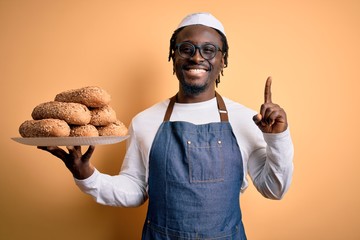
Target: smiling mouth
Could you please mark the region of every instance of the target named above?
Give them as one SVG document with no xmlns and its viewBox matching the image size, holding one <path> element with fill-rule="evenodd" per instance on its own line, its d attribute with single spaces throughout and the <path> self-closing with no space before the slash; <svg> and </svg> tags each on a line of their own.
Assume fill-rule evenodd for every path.
<svg viewBox="0 0 360 240">
<path fill-rule="evenodd" d="M 188 71 L 188 72 L 196 74 L 203 73 L 207 72 L 207 70 L 203 69 L 189 69 L 185 70 Z"/>
</svg>

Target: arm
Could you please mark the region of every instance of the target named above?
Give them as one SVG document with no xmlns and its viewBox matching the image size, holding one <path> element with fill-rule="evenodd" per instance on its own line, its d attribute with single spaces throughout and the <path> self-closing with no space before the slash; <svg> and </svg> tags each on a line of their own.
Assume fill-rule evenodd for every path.
<svg viewBox="0 0 360 240">
<path fill-rule="evenodd" d="M 293 167 L 293 145 L 291 139 L 290 132 L 287 128 L 284 132 L 276 134 L 269 134 L 265 133 L 263 134 L 266 144 L 266 148 L 262 147 L 257 149 L 249 156 L 248 167 L 249 174 L 257 190 L 265 197 L 271 199 L 282 199 L 289 187 L 292 179 Z"/>
<path fill-rule="evenodd" d="M 93 198 L 97 203 L 110 206 L 125 207 L 135 207 L 139 206 L 145 202 L 147 198 L 146 190 L 146 186 L 144 182 L 138 179 L 123 173 L 113 176 L 101 173 L 96 169 L 95 169 L 94 173 L 89 178 L 82 180 L 74 179 L 77 186 L 85 193 L 93 197 Z"/>
<path fill-rule="evenodd" d="M 281 199 L 288 189 L 289 185 L 290 185 L 293 171 L 293 146 L 290 135 L 286 114 L 284 110 L 279 105 L 272 103 L 271 88 L 272 79 L 269 77 L 266 82 L 264 94 L 264 104 L 261 104 L 260 113 L 254 116 L 253 119 L 255 123 L 263 133 L 264 140 L 267 144 L 265 148 L 258 148 L 249 156 L 249 172 L 254 184 L 260 193 L 267 198 L 276 199 Z"/>
<path fill-rule="evenodd" d="M 129 133 L 130 137 L 127 141 L 127 149 L 123 164 L 119 175 L 112 176 L 98 172 L 100 171 L 95 170 L 93 175 L 89 178 L 84 180 L 75 179 L 75 182 L 80 189 L 94 198 L 96 202 L 106 205 L 122 207 L 134 207 L 139 206 L 145 202 L 147 198 L 147 194 L 146 189 L 147 185 L 146 178 L 146 168 L 143 160 L 144 156 L 142 154 L 137 142 L 138 141 L 132 123 L 129 127 Z"/>
<path fill-rule="evenodd" d="M 147 199 L 146 189 L 145 172 L 146 170 L 137 146 L 134 133 L 130 125 L 129 132 L 130 136 L 128 143 L 127 151 L 123 167 L 126 166 L 124 171 L 121 171 L 119 175 L 113 176 L 101 173 L 91 164 L 89 160 L 94 149 L 92 145 L 83 156 L 81 152 L 81 147 L 67 147 L 69 152 L 69 153 L 57 147 L 38 147 L 41 149 L 49 152 L 63 161 L 67 167 L 73 174 L 75 182 L 77 185 L 83 192 L 92 196 L 96 202 L 106 205 L 125 207 L 133 207 L 141 205 Z"/>
</svg>

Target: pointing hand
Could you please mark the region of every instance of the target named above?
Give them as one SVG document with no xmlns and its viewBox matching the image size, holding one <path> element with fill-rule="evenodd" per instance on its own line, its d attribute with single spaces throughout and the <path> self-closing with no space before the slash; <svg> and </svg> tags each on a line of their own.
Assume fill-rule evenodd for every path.
<svg viewBox="0 0 360 240">
<path fill-rule="evenodd" d="M 278 133 L 282 132 L 286 130 L 288 125 L 285 111 L 278 105 L 273 103 L 272 100 L 271 87 L 272 81 L 271 77 L 267 77 L 264 94 L 264 104 L 261 105 L 260 112 L 252 118 L 261 131 L 265 133 Z"/>
</svg>

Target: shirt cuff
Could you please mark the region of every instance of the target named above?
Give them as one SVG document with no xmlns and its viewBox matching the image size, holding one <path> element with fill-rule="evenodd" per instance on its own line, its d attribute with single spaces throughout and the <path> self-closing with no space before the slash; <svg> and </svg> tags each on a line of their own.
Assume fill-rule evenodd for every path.
<svg viewBox="0 0 360 240">
<path fill-rule="evenodd" d="M 76 185 L 82 189 L 88 189 L 95 185 L 97 179 L 100 174 L 100 173 L 95 167 L 95 169 L 92 175 L 85 179 L 78 179 L 74 178 Z"/>
<path fill-rule="evenodd" d="M 291 139 L 290 135 L 290 131 L 289 126 L 286 130 L 280 133 L 263 133 L 264 139 L 267 143 L 270 143 L 275 141 L 289 138 Z"/>
</svg>

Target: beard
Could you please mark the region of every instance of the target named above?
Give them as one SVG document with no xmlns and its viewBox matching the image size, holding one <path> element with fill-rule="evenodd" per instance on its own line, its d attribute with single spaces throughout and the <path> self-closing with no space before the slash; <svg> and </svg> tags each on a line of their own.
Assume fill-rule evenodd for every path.
<svg viewBox="0 0 360 240">
<path fill-rule="evenodd" d="M 203 92 L 207 89 L 209 85 L 208 81 L 201 85 L 191 84 L 183 80 L 180 80 L 180 84 L 185 94 L 190 95 L 197 95 Z"/>
<path fill-rule="evenodd" d="M 181 68 L 180 69 L 180 70 L 176 72 L 177 77 L 179 81 L 180 85 L 182 89 L 186 95 L 197 95 L 204 92 L 212 85 L 211 74 L 201 83 L 195 83 L 197 79 L 187 79 L 187 78 L 184 73 L 183 70 L 187 68 L 186 66 Z M 208 63 L 208 74 L 209 72 L 211 73 L 213 69 L 213 68 L 212 64 Z"/>
</svg>

